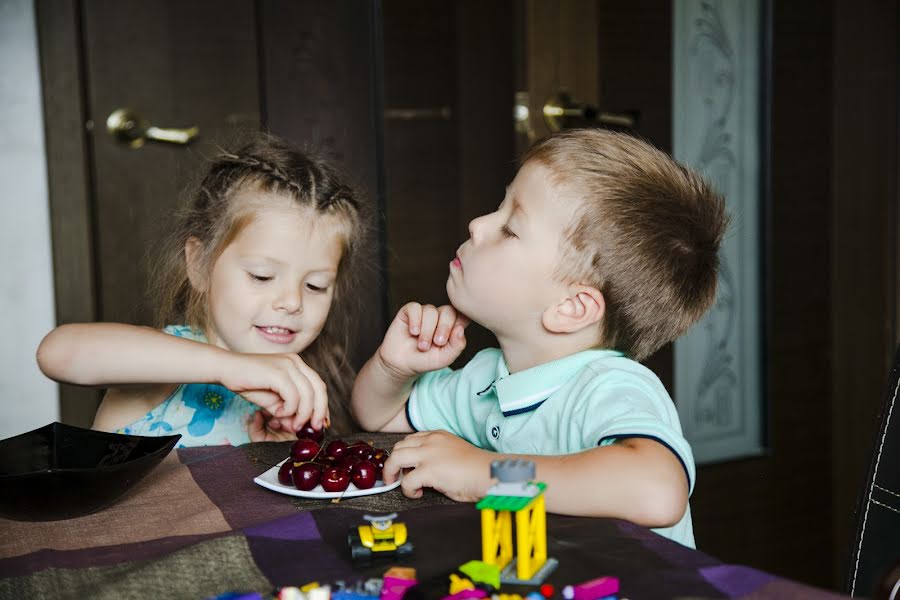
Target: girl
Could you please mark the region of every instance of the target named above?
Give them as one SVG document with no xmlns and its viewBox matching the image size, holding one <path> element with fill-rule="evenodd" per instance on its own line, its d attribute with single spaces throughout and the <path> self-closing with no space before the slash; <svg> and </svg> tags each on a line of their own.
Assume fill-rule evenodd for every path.
<svg viewBox="0 0 900 600">
<path fill-rule="evenodd" d="M 139 435 L 181 434 L 184 446 L 227 444 L 289 439 L 305 422 L 318 429 L 332 424 L 338 434 L 352 428 L 347 406 L 354 374 L 347 355 L 359 254 L 365 238 L 363 207 L 332 166 L 320 158 L 301 152 L 273 136 L 261 136 L 235 153 L 224 152 L 213 160 L 188 210 L 182 215 L 155 271 L 158 326 L 168 325 L 163 330 L 109 323 L 62 325 L 46 336 L 37 351 L 40 370 L 57 381 L 108 388 L 94 421 L 93 428 Z"/>
</svg>

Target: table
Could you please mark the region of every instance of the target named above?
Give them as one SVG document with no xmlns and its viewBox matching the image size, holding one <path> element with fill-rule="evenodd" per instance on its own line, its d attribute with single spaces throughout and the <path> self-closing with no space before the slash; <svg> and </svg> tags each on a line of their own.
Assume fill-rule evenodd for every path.
<svg viewBox="0 0 900 600">
<path fill-rule="evenodd" d="M 353 570 L 346 541 L 348 528 L 361 523 L 364 512 L 399 512 L 417 552 L 410 562 L 421 579 L 451 570 L 468 560 L 480 558 L 480 516 L 474 505 L 456 503 L 432 491 L 419 500 L 406 499 L 398 489 L 379 495 L 347 499 L 339 503 L 290 497 L 267 490 L 253 483 L 253 478 L 287 456 L 290 443 L 252 443 L 241 447 L 178 448 L 118 503 L 99 513 L 65 521 L 28 523 L 0 519 L 0 598 L 206 598 L 232 590 L 270 592 L 276 587 L 318 582 L 350 581 L 380 576 L 390 564 Z M 558 587 L 613 574 L 621 579 L 620 598 L 639 600 L 659 598 L 837 598 L 842 596 L 794 582 L 745 566 L 729 564 L 656 535 L 649 530 L 621 520 L 566 517 L 550 514 L 547 519 L 548 554 L 561 562 L 548 581 Z M 390 448 L 401 436 L 394 434 L 364 434 L 345 438 L 371 440 L 376 446 Z"/>
</svg>

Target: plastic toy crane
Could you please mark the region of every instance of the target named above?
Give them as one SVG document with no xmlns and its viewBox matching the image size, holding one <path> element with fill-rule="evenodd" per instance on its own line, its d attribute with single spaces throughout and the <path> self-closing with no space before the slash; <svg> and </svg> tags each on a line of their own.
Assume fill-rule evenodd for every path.
<svg viewBox="0 0 900 600">
<path fill-rule="evenodd" d="M 481 511 L 482 561 L 500 568 L 502 583 L 539 584 L 556 568 L 558 561 L 553 558 L 547 558 L 545 505 L 543 493 L 547 484 L 533 481 L 536 467 L 532 461 L 509 459 L 491 462 L 491 477 L 499 480 L 475 506 Z M 512 514 L 515 514 L 516 544 L 514 557 L 513 553 Z"/>
</svg>

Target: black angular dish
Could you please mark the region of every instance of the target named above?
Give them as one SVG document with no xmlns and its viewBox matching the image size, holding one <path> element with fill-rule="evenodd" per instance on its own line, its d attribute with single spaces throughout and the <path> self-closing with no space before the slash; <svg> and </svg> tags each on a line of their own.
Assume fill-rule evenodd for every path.
<svg viewBox="0 0 900 600">
<path fill-rule="evenodd" d="M 181 436 L 146 437 L 96 431 L 55 422 L 35 430 L 0 441 L 0 517 L 23 521 L 46 521 L 67 519 L 90 514 L 110 506 L 154 468 L 170 452 Z"/>
</svg>

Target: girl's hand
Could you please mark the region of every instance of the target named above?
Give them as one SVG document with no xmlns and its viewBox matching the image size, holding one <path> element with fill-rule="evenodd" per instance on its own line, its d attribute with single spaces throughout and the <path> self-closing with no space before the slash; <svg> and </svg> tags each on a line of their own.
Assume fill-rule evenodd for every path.
<svg viewBox="0 0 900 600">
<path fill-rule="evenodd" d="M 387 370 L 401 379 L 414 377 L 419 374 L 449 366 L 459 356 L 466 346 L 464 330 L 470 321 L 466 316 L 457 312 L 450 304 L 438 307 L 411 302 L 402 307 L 391 324 L 378 351 L 379 359 Z"/>
<path fill-rule="evenodd" d="M 293 441 L 297 439 L 296 434 L 283 426 L 282 419 L 272 416 L 266 409 L 261 409 L 253 414 L 250 418 L 248 424 L 248 434 L 252 442 Z"/>
<path fill-rule="evenodd" d="M 221 384 L 262 408 L 281 421 L 282 427 L 288 422 L 295 433 L 309 420 L 314 428 L 321 429 L 328 419 L 328 400 L 326 387 L 319 375 L 296 354 L 253 354 L 231 353 L 231 358 L 223 363 L 223 372 L 220 379 Z"/>
<path fill-rule="evenodd" d="M 412 469 L 405 473 L 401 486 L 404 495 L 413 498 L 421 497 L 425 488 L 430 487 L 457 501 L 474 502 L 483 498 L 492 481 L 490 475 L 490 463 L 498 456 L 494 453 L 480 449 L 454 435 L 442 430 L 413 433 L 395 445 L 383 469 L 384 484 L 390 484 L 398 478 L 402 470 Z"/>
</svg>

